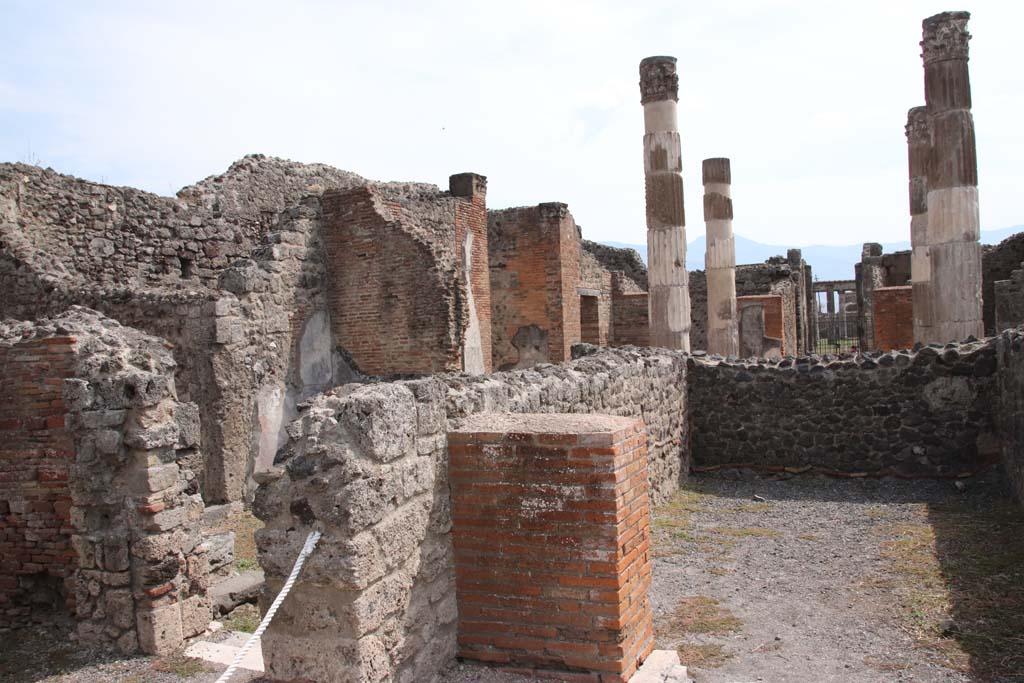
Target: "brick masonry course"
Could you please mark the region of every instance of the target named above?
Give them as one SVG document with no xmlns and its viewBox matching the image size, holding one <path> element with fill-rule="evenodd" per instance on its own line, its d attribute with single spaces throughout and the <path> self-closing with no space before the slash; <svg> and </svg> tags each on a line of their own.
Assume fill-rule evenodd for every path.
<svg viewBox="0 0 1024 683">
<path fill-rule="evenodd" d="M 536 668 L 546 672 L 582 671 L 609 683 L 626 683 L 653 648 L 653 624 L 647 591 L 651 578 L 650 521 L 645 433 L 642 420 L 598 415 L 554 414 L 483 414 L 468 418 L 448 434 L 449 471 L 452 493 L 453 538 L 459 618 L 458 629 L 459 656 L 509 667 Z"/>
</svg>

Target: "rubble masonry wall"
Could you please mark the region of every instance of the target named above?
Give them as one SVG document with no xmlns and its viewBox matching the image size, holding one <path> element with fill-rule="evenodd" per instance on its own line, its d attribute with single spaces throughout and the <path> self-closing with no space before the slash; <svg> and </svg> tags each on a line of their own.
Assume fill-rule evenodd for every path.
<svg viewBox="0 0 1024 683">
<path fill-rule="evenodd" d="M 955 476 L 974 472 L 998 460 L 999 444 L 995 414 L 997 384 L 995 340 L 987 340 L 970 344 L 858 356 L 841 360 L 814 357 L 767 362 L 720 362 L 694 357 L 688 373 L 690 409 L 693 420 L 693 462 L 698 469 L 725 466 L 904 476 Z"/>
<path fill-rule="evenodd" d="M 597 413 L 643 418 L 646 424 L 652 499 L 658 503 L 675 491 L 689 467 L 685 355 L 634 349 L 596 351 L 570 363 L 478 377 L 457 375 L 418 380 L 345 386 L 316 398 L 289 428 L 290 440 L 279 455 L 280 477 L 259 487 L 253 510 L 267 525 L 257 536 L 261 564 L 267 577 L 263 606 L 280 588 L 309 530 L 325 532 L 299 583 L 263 639 L 269 674 L 282 681 L 316 680 L 321 682 L 370 680 L 407 681 L 428 680 L 456 655 L 456 611 L 446 433 L 460 418 L 482 412 L 552 412 Z"/>
<path fill-rule="evenodd" d="M 1024 347 L 1024 333 L 1018 329 L 1005 331 L 995 338 L 999 364 L 998 381 L 999 395 L 997 407 L 997 420 L 1003 439 L 1003 464 L 1009 479 L 1011 487 L 1020 502 L 1024 505 Z"/>
<path fill-rule="evenodd" d="M 43 560 L 47 550 L 59 550 L 68 561 L 64 573 L 67 605 L 73 605 L 79 643 L 114 647 L 123 652 L 164 653 L 180 647 L 183 639 L 203 631 L 209 622 L 208 563 L 200 529 L 204 507 L 193 472 L 183 464 L 194 460 L 199 438 L 199 413 L 195 405 L 178 401 L 174 381 L 174 361 L 162 341 L 135 331 L 88 309 L 74 307 L 59 318 L 32 323 L 4 322 L 0 327 L 0 348 L 4 348 L 0 384 L 24 387 L 49 406 L 38 411 L 44 422 L 27 413 L 8 418 L 16 436 L 3 446 L 7 458 L 12 452 L 24 462 L 38 464 L 17 471 L 34 475 L 4 490 L 4 525 L 18 524 L 18 508 L 63 516 L 68 501 L 67 524 L 39 528 L 58 531 L 56 535 L 22 535 L 25 543 L 34 543 L 41 565 L 50 570 L 56 562 Z M 63 481 L 71 498 L 51 501 L 38 496 L 39 481 Z M 14 567 L 15 579 L 38 567 Z M 4 564 L 0 580 L 8 579 L 10 568 Z M 69 541 L 73 556 L 63 553 Z M 34 381 L 25 372 L 36 372 Z"/>
</svg>

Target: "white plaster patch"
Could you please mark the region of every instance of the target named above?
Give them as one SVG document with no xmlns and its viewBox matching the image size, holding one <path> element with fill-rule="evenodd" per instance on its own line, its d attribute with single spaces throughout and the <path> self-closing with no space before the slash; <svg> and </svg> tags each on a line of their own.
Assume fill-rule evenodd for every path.
<svg viewBox="0 0 1024 683">
<path fill-rule="evenodd" d="M 241 644 L 236 645 L 231 642 L 216 643 L 204 641 L 197 641 L 190 645 L 185 651 L 186 656 L 199 659 L 226 667 L 230 665 L 241 648 Z M 240 668 L 261 673 L 265 671 L 260 639 L 253 646 L 244 656 L 239 666 Z"/>
<path fill-rule="evenodd" d="M 296 414 L 294 401 L 289 399 L 283 387 L 276 385 L 269 385 L 262 388 L 257 397 L 258 439 L 258 450 L 253 471 L 261 472 L 271 469 L 278 449 L 286 443 L 288 437 L 284 427 Z"/>
<path fill-rule="evenodd" d="M 305 323 L 299 345 L 299 376 L 303 387 L 316 388 L 312 393 L 317 393 L 330 386 L 333 376 L 333 363 L 332 359 L 334 344 L 330 329 L 330 322 L 326 311 L 316 310 Z"/>
<path fill-rule="evenodd" d="M 471 232 L 467 232 L 463 245 L 463 268 L 467 291 L 467 303 L 469 314 L 469 319 L 463 343 L 462 353 L 463 371 L 472 374 L 484 374 L 485 368 L 482 346 L 480 325 L 475 304 L 475 297 L 472 284 L 472 251 L 474 236 Z"/>
</svg>

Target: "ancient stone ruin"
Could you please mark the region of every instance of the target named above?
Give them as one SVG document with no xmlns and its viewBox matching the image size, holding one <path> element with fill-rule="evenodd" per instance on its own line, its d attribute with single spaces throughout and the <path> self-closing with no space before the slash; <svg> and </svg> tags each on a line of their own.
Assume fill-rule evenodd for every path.
<svg viewBox="0 0 1024 683">
<path fill-rule="evenodd" d="M 853 281 L 816 282 L 799 248 L 757 264 L 735 264 L 730 159 L 706 159 L 703 165 L 706 271 L 687 272 L 676 60 L 657 56 L 641 61 L 649 270 L 636 252 L 590 242 L 564 202 L 488 210 L 486 177 L 475 173 L 452 174 L 445 189 L 426 183 L 372 181 L 328 166 L 252 155 L 170 197 L 91 182 L 24 164 L 0 164 L 0 573 L 0 635 L 62 614 L 74 619 L 77 642 L 132 653 L 170 653 L 207 628 L 214 614 L 213 591 L 229 570 L 230 536 L 210 531 L 210 517 L 246 508 L 266 525 L 256 533 L 263 611 L 280 592 L 310 531 L 323 536 L 261 641 L 267 675 L 277 682 L 432 681 L 456 658 L 573 682 L 682 681 L 686 672 L 653 652 L 651 506 L 668 501 L 692 472 L 730 468 L 857 477 L 964 478 L 995 467 L 1024 500 L 1024 299 L 1024 238 L 981 249 L 967 62 L 966 12 L 938 14 L 924 22 L 926 105 L 908 116 L 912 251 L 893 254 L 867 243 Z M 820 340 L 839 343 L 835 315 L 847 308 L 855 319 L 859 353 L 818 353 Z"/>
</svg>

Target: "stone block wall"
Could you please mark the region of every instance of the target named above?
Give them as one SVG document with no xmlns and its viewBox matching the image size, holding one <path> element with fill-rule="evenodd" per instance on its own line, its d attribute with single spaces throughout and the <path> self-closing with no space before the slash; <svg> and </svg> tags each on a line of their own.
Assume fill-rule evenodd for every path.
<svg viewBox="0 0 1024 683">
<path fill-rule="evenodd" d="M 744 264 L 736 266 L 736 292 L 738 297 L 777 296 L 781 298 L 782 332 L 778 337 L 789 355 L 805 354 L 812 347 L 817 335 L 810 311 L 813 307 L 813 286 L 810 267 L 801 259 L 799 250 L 791 250 L 787 257 L 777 256 L 759 264 Z M 692 271 L 689 277 L 691 297 L 691 348 L 699 351 L 707 348 L 707 292 L 706 273 L 702 271 Z"/>
<path fill-rule="evenodd" d="M 795 355 L 806 353 L 816 339 L 816 327 L 809 310 L 813 307 L 813 284 L 810 279 L 810 268 L 800 257 L 799 250 L 793 250 L 789 257 L 773 257 L 761 264 L 744 264 L 736 266 L 736 290 L 738 299 L 754 297 L 780 297 L 780 327 L 776 330 L 774 313 L 770 313 L 771 322 L 766 321 L 766 327 L 772 331 L 765 336 L 781 339 L 784 354 Z M 692 271 L 689 277 L 691 297 L 691 348 L 699 351 L 707 348 L 707 292 L 706 273 L 702 271 Z"/>
<path fill-rule="evenodd" d="M 50 539 L 55 545 L 69 542 L 74 554 L 69 565 L 78 640 L 85 645 L 113 646 L 123 652 L 163 653 L 179 648 L 183 639 L 205 630 L 210 618 L 207 551 L 201 542 L 201 519 L 204 507 L 195 476 L 183 463 L 194 462 L 199 440 L 199 413 L 195 405 L 178 401 L 174 381 L 174 362 L 163 341 L 127 328 L 90 310 L 74 307 L 59 318 L 33 323 L 4 322 L 0 327 L 0 345 L 7 359 L 0 385 L 27 381 L 21 363 L 34 363 L 41 374 L 37 381 L 53 413 L 45 417 L 50 431 L 63 427 L 68 439 L 55 431 L 56 440 L 22 441 L 20 457 L 27 466 L 14 471 L 31 472 L 34 464 L 64 458 L 66 470 L 53 473 L 56 481 L 63 475 L 70 498 L 69 525 L 59 527 L 60 540 Z M 9 508 L 22 497 L 35 495 L 38 474 L 5 491 Z M 37 426 L 28 415 L 18 417 L 23 435 Z M 63 349 L 61 361 L 47 360 L 39 350 L 48 347 L 48 355 Z"/>
<path fill-rule="evenodd" d="M 996 308 L 1000 299 L 996 282 L 1013 279 L 1013 272 L 1020 269 L 1024 258 L 1024 232 L 1010 236 L 995 246 L 983 245 L 982 266 L 982 282 L 983 316 L 986 335 L 995 335 L 1008 328 L 1024 322 L 1024 318 L 1018 318 L 1018 322 L 1004 323 L 999 320 Z"/>
<path fill-rule="evenodd" d="M 595 681 L 625 683 L 654 647 L 652 617 L 647 591 L 651 578 L 649 501 L 643 421 L 599 415 L 547 414 L 481 414 L 469 418 L 448 435 L 455 561 L 459 619 L 459 656 L 516 668 L 536 669 L 554 677 L 565 671 L 590 673 Z"/>
<path fill-rule="evenodd" d="M 0 344 L 0 523 L 0 633 L 13 626 L 50 618 L 53 613 L 74 610 L 74 583 L 75 555 L 71 547 L 71 495 L 68 485 L 69 467 L 74 457 L 73 438 L 65 426 L 66 408 L 62 396 L 63 382 L 74 373 L 73 338 L 63 335 Z"/>
<path fill-rule="evenodd" d="M 563 362 L 571 357 L 571 345 L 581 340 L 579 299 L 580 273 L 580 250 L 578 230 L 565 204 L 549 203 L 488 212 L 489 265 L 491 276 L 493 367 L 503 370 L 529 367 L 540 362 Z"/>
<path fill-rule="evenodd" d="M 267 576 L 264 605 L 277 593 L 310 529 L 325 532 L 300 581 L 263 639 L 269 675 L 281 681 L 426 681 L 447 664 L 456 653 L 456 611 L 446 433 L 455 420 L 482 412 L 551 413 L 600 413 L 646 420 L 650 495 L 656 504 L 673 494 L 689 467 L 685 355 L 645 350 L 599 350 L 589 346 L 586 356 L 566 364 L 484 376 L 451 375 L 421 380 L 344 386 L 315 398 L 288 428 L 289 440 L 277 457 L 277 479 L 269 474 L 257 492 L 253 512 L 268 525 L 256 535 L 261 564 Z"/>
<path fill-rule="evenodd" d="M 1002 331 L 1024 325 L 1024 262 L 1015 270 L 1011 271 L 1007 279 L 995 282 L 993 286 L 994 292 L 994 329 Z M 986 308 L 990 302 L 986 300 Z"/>
<path fill-rule="evenodd" d="M 689 271 L 689 286 L 691 306 L 691 327 L 690 334 L 691 348 L 695 350 L 707 350 L 707 326 L 708 322 L 707 303 L 707 281 L 706 272 L 702 270 Z"/>
<path fill-rule="evenodd" d="M 328 296 L 330 283 L 323 240 L 322 194 L 364 187 L 382 201 L 412 242 L 429 243 L 434 253 L 419 269 L 432 272 L 435 298 L 447 301 L 445 313 L 425 307 L 439 338 L 394 335 L 411 350 L 402 359 L 425 353 L 446 361 L 378 368 L 382 371 L 489 370 L 489 272 L 487 268 L 485 179 L 470 173 L 453 177 L 452 193 L 441 192 L 436 186 L 416 183 L 376 183 L 330 167 L 251 155 L 233 164 L 227 172 L 182 189 L 174 199 L 123 188 L 115 188 L 23 165 L 0 164 L 0 290 L 0 318 L 35 319 L 57 315 L 76 303 L 97 309 L 125 324 L 164 338 L 174 347 L 180 398 L 198 403 L 209 418 L 202 423 L 204 464 L 195 469 L 208 502 L 243 501 L 254 487 L 253 474 L 285 440 L 284 427 L 295 415 L 297 402 L 358 375 L 338 342 Z M 384 296 L 367 327 L 396 321 L 395 302 Z M 358 281 L 354 298 L 381 283 Z M 373 344 L 390 336 L 361 330 Z M 406 291 L 418 286 L 418 271 L 409 274 Z M 475 352 L 476 365 L 469 366 L 466 348 Z M 415 319 L 418 301 L 406 305 Z M 431 286 L 422 284 L 421 299 Z"/>
<path fill-rule="evenodd" d="M 1020 329 L 1004 330 L 996 339 L 996 345 L 999 363 L 998 384 L 999 393 L 996 416 L 1003 440 L 1002 448 L 1003 466 L 1008 476 L 1011 487 L 1019 502 L 1024 506 L 1024 334 Z"/>
<path fill-rule="evenodd" d="M 897 286 L 895 287 L 882 287 L 874 289 L 874 337 L 876 350 L 887 351 L 911 348 L 914 344 L 913 325 L 913 286 Z"/>
<path fill-rule="evenodd" d="M 876 332 L 875 291 L 880 288 L 910 286 L 910 251 L 899 251 L 884 255 L 881 245 L 876 243 L 864 243 L 860 263 L 855 264 L 855 283 L 857 295 L 857 322 L 859 346 L 861 350 L 880 350 Z M 911 312 L 910 321 L 911 328 L 913 324 L 913 317 Z"/>
<path fill-rule="evenodd" d="M 237 258 L 246 258 L 268 230 L 276 213 L 300 200 L 302 196 L 325 187 L 350 187 L 368 182 L 357 175 L 319 164 L 303 164 L 251 154 L 232 165 L 225 174 L 214 176 L 180 191 L 178 197 L 162 197 L 130 188 L 113 187 L 22 164 L 0 164 L 0 239 L 5 255 L 17 257 L 20 267 L 50 278 L 104 285 L 130 284 L 136 287 L 173 286 L 184 281 L 197 286 L 216 287 L 219 272 Z M 0 286 L 17 299 L 25 278 L 0 271 Z"/>
<path fill-rule="evenodd" d="M 784 359 L 778 362 L 738 363 L 693 359 L 689 371 L 689 406 L 693 421 L 693 457 L 696 468 L 739 466 L 763 469 L 910 476 L 956 476 L 975 472 L 999 459 L 999 440 L 993 414 L 996 398 L 996 352 L 994 339 L 971 344 L 847 357 Z"/>
</svg>

